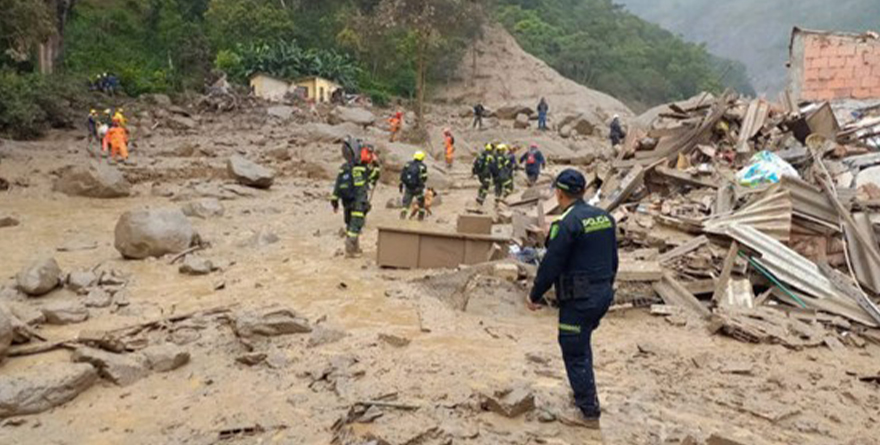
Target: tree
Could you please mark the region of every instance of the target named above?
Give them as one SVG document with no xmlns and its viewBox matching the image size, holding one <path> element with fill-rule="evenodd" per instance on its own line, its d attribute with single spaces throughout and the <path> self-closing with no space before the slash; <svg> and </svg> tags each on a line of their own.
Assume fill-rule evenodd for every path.
<svg viewBox="0 0 880 445">
<path fill-rule="evenodd" d="M 54 31 L 53 22 L 53 17 L 46 3 L 39 1 L 5 0 L 0 0 L 0 53 L 0 62 L 7 58 L 12 62 L 18 63 L 28 60 L 35 48 L 49 38 Z"/>
<path fill-rule="evenodd" d="M 291 13 L 284 5 L 284 1 L 272 0 L 211 0 L 206 13 L 205 18 L 208 28 L 208 36 L 215 50 L 232 49 L 237 45 L 247 45 L 255 43 L 264 43 L 293 37 L 295 28 Z"/>
<path fill-rule="evenodd" d="M 416 75 L 416 126 L 420 129 L 424 128 L 424 105 L 427 82 L 428 66 L 437 55 L 435 51 L 442 47 L 444 43 L 457 38 L 472 38 L 477 35 L 484 19 L 482 2 L 477 0 L 382 0 L 376 8 L 376 14 L 379 23 L 384 23 L 387 28 L 401 28 L 414 40 Z"/>
</svg>

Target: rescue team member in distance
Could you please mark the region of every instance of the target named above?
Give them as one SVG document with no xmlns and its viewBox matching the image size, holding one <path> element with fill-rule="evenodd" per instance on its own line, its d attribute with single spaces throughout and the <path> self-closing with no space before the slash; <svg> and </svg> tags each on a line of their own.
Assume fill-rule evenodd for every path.
<svg viewBox="0 0 880 445">
<path fill-rule="evenodd" d="M 558 338 L 570 384 L 573 390 L 576 404 L 584 416 L 584 427 L 599 429 L 600 407 L 594 378 L 591 336 L 610 306 L 614 296 L 613 285 L 618 269 L 618 256 L 615 221 L 607 212 L 589 205 L 583 200 L 586 184 L 584 176 L 575 170 L 567 169 L 560 173 L 554 183 L 556 197 L 561 207 L 566 209 L 562 216 L 551 225 L 547 241 L 547 251 L 540 265 L 531 291 L 526 302 L 531 311 L 539 310 L 545 294 L 554 284 L 559 306 Z"/>
</svg>

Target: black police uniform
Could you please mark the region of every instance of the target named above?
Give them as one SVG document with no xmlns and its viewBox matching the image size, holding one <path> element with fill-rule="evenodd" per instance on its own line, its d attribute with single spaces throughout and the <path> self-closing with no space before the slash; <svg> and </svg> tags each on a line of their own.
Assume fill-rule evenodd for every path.
<svg viewBox="0 0 880 445">
<path fill-rule="evenodd" d="M 570 383 L 574 392 L 576 404 L 588 418 L 599 418 L 600 412 L 592 364 L 591 336 L 611 304 L 614 296 L 613 284 L 618 268 L 618 257 L 616 237 L 616 223 L 608 213 L 579 200 L 567 209 L 563 216 L 552 225 L 547 241 L 547 252 L 539 268 L 530 297 L 532 303 L 539 303 L 551 286 L 555 285 L 556 293 L 560 305 L 558 338 Z M 566 190 L 566 172 L 561 173 L 556 186 Z M 583 191 L 583 176 L 574 172 L 580 179 L 576 187 Z"/>
</svg>

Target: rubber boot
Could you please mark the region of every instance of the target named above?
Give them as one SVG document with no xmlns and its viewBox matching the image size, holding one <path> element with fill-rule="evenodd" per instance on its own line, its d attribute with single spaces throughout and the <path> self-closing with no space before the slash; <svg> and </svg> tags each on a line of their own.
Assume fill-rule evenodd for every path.
<svg viewBox="0 0 880 445">
<path fill-rule="evenodd" d="M 423 210 L 419 210 L 418 213 L 418 221 L 423 221 L 425 220 L 426 212 Z"/>
<path fill-rule="evenodd" d="M 359 253 L 360 249 L 359 248 L 358 238 L 354 237 L 346 237 L 345 244 L 345 251 L 346 257 L 351 258 L 356 257 Z"/>
</svg>

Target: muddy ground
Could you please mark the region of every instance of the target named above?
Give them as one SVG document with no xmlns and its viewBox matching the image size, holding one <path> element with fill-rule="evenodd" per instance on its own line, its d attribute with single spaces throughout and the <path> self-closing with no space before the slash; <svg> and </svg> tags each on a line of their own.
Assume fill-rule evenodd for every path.
<svg viewBox="0 0 880 445">
<path fill-rule="evenodd" d="M 597 379 L 604 408 L 602 433 L 596 434 L 561 421 L 574 413 L 555 336 L 554 310 L 529 313 L 522 304 L 526 288 L 487 276 L 474 289 L 464 313 L 407 281 L 442 272 L 382 270 L 375 265 L 377 226 L 399 224 L 396 212 L 383 204 L 398 194 L 395 186 L 381 185 L 362 242 L 366 254 L 357 260 L 340 257 L 342 217 L 333 214 L 325 199 L 332 185 L 303 168 L 303 146 L 286 145 L 290 134 L 279 130 L 264 147 L 249 142 L 262 136 L 259 125 L 248 129 L 220 120 L 185 134 L 156 133 L 133 149 L 135 166 L 121 167 L 137 180 L 134 197 L 110 200 L 75 198 L 51 192 L 51 171 L 65 165 L 90 162 L 83 141 L 74 133 L 56 133 L 42 142 L 0 144 L 0 176 L 20 185 L 0 194 L 0 209 L 21 218 L 21 226 L 0 229 L 0 279 L 11 283 L 15 274 L 39 253 L 55 256 L 64 272 L 102 265 L 125 272 L 131 304 L 118 310 L 94 309 L 85 324 L 42 327 L 39 332 L 50 341 L 70 337 L 85 329 L 110 329 L 177 313 L 228 305 L 234 312 L 276 305 L 293 309 L 317 325 L 346 333 L 339 341 L 309 346 L 316 333 L 256 339 L 253 350 L 267 354 L 264 361 L 251 367 L 235 360 L 250 352 L 233 333 L 225 314 L 189 321 L 191 362 L 177 371 L 152 375 L 124 388 L 103 381 L 65 405 L 40 414 L 0 422 L 0 444 L 171 444 L 256 443 L 289 444 L 367 443 L 414 444 L 678 444 L 690 435 L 701 443 L 714 433 L 741 439 L 742 444 L 880 444 L 880 386 L 858 380 L 858 376 L 878 372 L 879 347 L 869 343 L 863 348 L 790 350 L 781 346 L 744 344 L 733 339 L 709 335 L 702 320 L 690 320 L 682 327 L 650 315 L 646 309 L 612 310 L 594 337 Z M 181 275 L 168 258 L 126 262 L 113 247 L 114 225 L 124 211 L 145 206 L 178 206 L 185 202 L 159 196 L 153 190 L 195 190 L 231 182 L 224 173 L 225 157 L 236 150 L 254 156 L 278 144 L 293 156 L 271 162 L 281 173 L 272 189 L 224 200 L 225 216 L 192 222 L 211 247 L 200 255 L 233 264 L 202 278 Z M 452 230 L 456 216 L 476 193 L 468 179 L 469 167 L 459 163 L 452 175 L 457 188 L 442 191 L 443 203 L 422 226 Z M 538 408 L 513 420 L 480 409 L 480 394 L 517 386 L 531 387 Z M 398 402 L 419 406 L 415 411 L 385 408 L 373 422 L 336 425 L 357 403 L 390 395 Z M 70 360 L 70 351 L 59 351 L 5 360 L 0 373 L 20 373 L 39 363 Z M 171 157 L 159 153 L 191 141 L 216 149 L 215 156 Z M 279 242 L 259 247 L 244 242 L 263 228 L 279 235 Z M 40 299 L 44 301 L 81 298 L 61 289 Z M 58 246 L 97 243 L 94 249 L 59 253 Z M 152 336 L 171 339 L 181 333 L 159 331 Z M 243 433 L 221 439 L 234 428 Z M 328 150 L 316 144 L 307 150 Z"/>
</svg>

